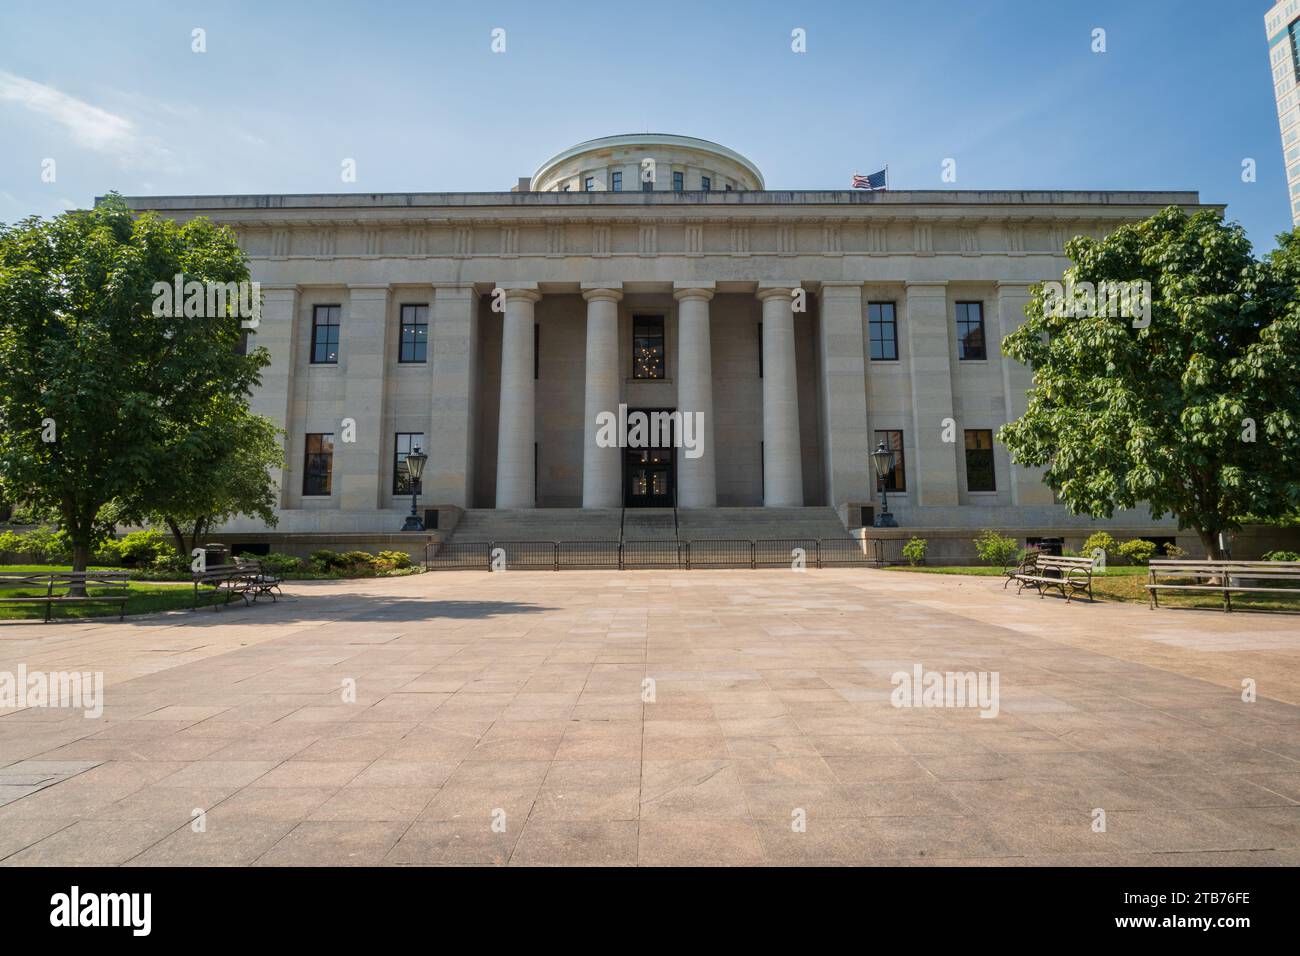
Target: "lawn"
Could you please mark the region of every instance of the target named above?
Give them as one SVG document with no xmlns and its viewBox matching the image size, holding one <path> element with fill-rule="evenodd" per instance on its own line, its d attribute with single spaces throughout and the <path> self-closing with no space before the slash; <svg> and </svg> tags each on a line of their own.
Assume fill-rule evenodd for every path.
<svg viewBox="0 0 1300 956">
<path fill-rule="evenodd" d="M 1148 593 L 1144 586 L 1147 580 L 1147 569 L 1143 566 L 1108 567 L 1105 572 L 1095 572 L 1093 579 L 1093 595 L 1098 601 L 1148 603 Z M 1233 609 L 1300 612 L 1300 589 L 1296 589 L 1296 597 L 1242 594 L 1232 594 Z M 889 566 L 887 570 L 921 573 L 994 577 L 1002 577 L 1002 568 L 986 566 L 904 566 Z M 1160 606 L 1223 609 L 1222 595 L 1211 593 L 1179 593 L 1161 592 Z M 1056 592 L 1048 591 L 1049 597 Z"/>
<path fill-rule="evenodd" d="M 191 607 L 194 599 L 193 584 L 182 582 L 130 581 L 125 614 L 143 614 Z M 110 616 L 115 617 L 120 613 L 117 603 L 106 604 L 79 604 L 62 607 L 55 605 L 51 615 L 52 619 L 86 618 Z M 45 611 L 44 604 L 33 603 L 16 605 L 0 604 L 0 620 L 43 620 Z M 0 572 L 20 572 L 65 571 L 70 570 L 69 566 L 47 565 L 0 565 Z M 46 590 L 42 589 L 0 589 L 0 596 L 43 596 Z M 210 606 L 217 595 L 208 589 L 199 595 L 199 606 Z M 89 588 L 89 595 L 110 593 L 107 589 Z M 101 566 L 94 566 L 88 570 L 118 570 Z M 66 592 L 56 589 L 56 594 Z"/>
</svg>

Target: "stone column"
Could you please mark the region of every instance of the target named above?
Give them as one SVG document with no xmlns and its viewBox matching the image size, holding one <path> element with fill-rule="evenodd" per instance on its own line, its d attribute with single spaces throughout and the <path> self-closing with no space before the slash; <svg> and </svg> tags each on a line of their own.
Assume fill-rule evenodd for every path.
<svg viewBox="0 0 1300 956">
<path fill-rule="evenodd" d="M 291 487 L 296 463 L 289 458 L 289 449 L 293 447 L 291 439 L 299 427 L 292 414 L 294 371 L 299 358 L 300 324 L 298 313 L 299 289 L 297 285 L 273 286 L 262 285 L 263 303 L 258 327 L 249 330 L 248 348 L 265 347 L 270 355 L 270 364 L 261 373 L 262 382 L 250 397 L 250 410 L 255 414 L 264 415 L 286 431 L 287 437 L 282 440 L 286 455 L 286 465 L 271 470 L 277 487 L 276 504 L 279 509 L 287 507 L 286 488 Z"/>
<path fill-rule="evenodd" d="M 1029 369 L 1001 353 L 1000 342 L 1024 322 L 1024 308 L 1031 298 L 1028 283 L 998 281 L 997 285 L 998 337 L 997 343 L 1004 388 L 1006 422 L 1013 421 L 1023 415 L 1027 407 L 1027 393 L 1032 383 L 1032 374 Z M 1042 468 L 1018 465 L 1011 461 L 1008 455 L 1012 505 L 1052 505 L 1053 501 L 1051 488 L 1042 481 Z M 1006 453 L 1002 445 L 994 443 L 998 454 Z"/>
<path fill-rule="evenodd" d="M 950 330 L 956 322 L 948 311 L 946 281 L 906 282 L 906 308 L 905 325 L 908 342 L 913 424 L 912 449 L 904 453 L 915 455 L 916 481 L 915 505 L 932 507 L 955 506 L 959 503 L 957 443 L 963 438 L 957 426 L 950 442 L 943 440 L 944 420 L 954 417 L 952 387 L 952 350 Z"/>
<path fill-rule="evenodd" d="M 764 505 L 768 507 L 803 507 L 802 471 L 792 298 L 796 284 L 760 283 L 758 297 L 762 303 L 763 329 L 762 339 L 763 363 Z"/>
<path fill-rule="evenodd" d="M 677 504 L 684 508 L 711 508 L 717 505 L 715 466 L 711 347 L 709 303 L 714 294 L 715 282 L 675 283 L 674 297 L 678 300 L 677 391 L 677 407 L 682 416 L 684 429 L 687 416 L 692 416 L 693 437 L 697 443 L 693 459 L 684 447 L 676 450 Z"/>
<path fill-rule="evenodd" d="M 421 503 L 429 506 L 444 505 L 469 506 L 472 498 L 472 464 L 474 453 L 474 388 L 477 334 L 478 298 L 472 286 L 437 286 L 431 308 L 429 355 L 431 369 L 430 432 L 425 438 L 423 451 L 429 456 L 421 481 Z"/>
<path fill-rule="evenodd" d="M 383 479 L 388 470 L 384 467 L 385 431 L 384 406 L 386 362 L 389 356 L 388 316 L 389 288 L 387 284 L 353 284 L 349 287 L 349 302 L 342 316 L 340 332 L 340 356 L 344 386 L 343 418 L 355 421 L 355 441 L 345 442 L 346 430 L 342 426 L 335 433 L 335 469 L 341 510 L 364 511 L 380 508 Z"/>
<path fill-rule="evenodd" d="M 823 444 L 826 467 L 826 503 L 835 508 L 849 501 L 872 502 L 875 482 L 869 453 L 874 450 L 869 429 L 866 395 L 866 357 L 863 328 L 862 282 L 823 282 L 819 304 L 822 401 L 824 409 Z"/>
<path fill-rule="evenodd" d="M 535 508 L 535 483 L 534 304 L 541 299 L 535 283 L 516 283 L 500 285 L 505 292 L 505 310 L 502 335 L 500 395 L 495 508 L 500 509 Z"/>
<path fill-rule="evenodd" d="M 618 302 L 623 298 L 618 284 L 584 286 L 583 296 L 587 303 L 584 408 L 584 437 L 582 503 L 583 508 L 619 508 L 622 504 L 622 449 L 616 446 L 600 447 L 597 443 L 597 417 L 605 411 L 617 415 L 620 396 Z"/>
</svg>

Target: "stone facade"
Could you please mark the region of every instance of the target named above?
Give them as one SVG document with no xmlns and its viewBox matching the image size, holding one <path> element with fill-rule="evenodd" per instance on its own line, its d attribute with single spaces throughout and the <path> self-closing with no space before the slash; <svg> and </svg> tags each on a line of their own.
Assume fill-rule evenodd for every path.
<svg viewBox="0 0 1300 956">
<path fill-rule="evenodd" d="M 695 459 L 669 449 L 647 479 L 679 507 L 832 506 L 852 525 L 856 506 L 877 504 L 869 455 L 883 431 L 902 432 L 903 468 L 889 505 L 905 527 L 1039 529 L 1078 528 L 1034 470 L 1016 466 L 994 440 L 991 479 L 970 488 L 967 431 L 991 432 L 1024 410 L 1030 373 L 999 354 L 998 342 L 1020 323 L 1030 284 L 1062 275 L 1064 241 L 1077 234 L 1097 236 L 1170 205 L 1202 208 L 1191 192 L 767 191 L 755 165 L 729 149 L 688 137 L 643 135 L 595 140 L 560 154 L 509 192 L 130 198 L 132 206 L 181 219 L 204 215 L 235 230 L 264 291 L 264 312 L 253 341 L 272 353 L 253 407 L 286 427 L 278 533 L 384 533 L 398 529 L 411 499 L 395 487 L 399 441 L 417 441 L 430 456 L 422 482 L 420 508 L 612 508 L 639 503 L 627 453 L 595 441 L 595 415 L 619 408 L 704 413 L 703 454 Z M 328 494 L 306 486 L 307 435 L 333 435 Z M 421 361 L 402 361 L 404 307 L 424 307 L 426 350 Z M 336 362 L 316 359 L 318 306 L 337 315 Z M 893 346 L 872 357 L 872 304 L 888 304 Z M 635 329 L 660 362 L 659 378 L 634 375 Z M 1139 513 L 1116 516 L 1114 526 L 1172 535 L 1171 525 Z M 970 324 L 958 329 L 957 311 L 982 319 L 985 355 L 968 355 Z M 235 522 L 227 532 L 258 532 L 257 523 Z"/>
</svg>

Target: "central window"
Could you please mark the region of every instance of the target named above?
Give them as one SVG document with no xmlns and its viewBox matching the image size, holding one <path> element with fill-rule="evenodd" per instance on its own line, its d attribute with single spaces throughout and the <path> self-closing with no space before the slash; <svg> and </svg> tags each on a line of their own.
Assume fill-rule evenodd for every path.
<svg viewBox="0 0 1300 956">
<path fill-rule="evenodd" d="M 875 430 L 875 444 L 883 442 L 886 448 L 892 451 L 895 457 L 893 469 L 882 478 L 877 480 L 878 490 L 882 483 L 884 488 L 887 492 L 902 492 L 906 491 L 904 447 L 903 432 L 899 430 Z M 869 463 L 869 467 L 875 467 Z"/>
<path fill-rule="evenodd" d="M 313 308 L 311 364 L 337 364 L 339 352 L 339 327 L 341 312 L 341 307 L 337 305 L 320 305 Z"/>
<path fill-rule="evenodd" d="M 633 320 L 632 363 L 633 379 L 657 380 L 665 378 L 666 358 L 664 320 L 663 316 L 635 316 Z"/>
<path fill-rule="evenodd" d="M 412 482 L 406 468 L 406 457 L 412 450 L 423 447 L 423 433 L 395 433 L 393 494 L 398 495 L 410 495 L 412 490 L 411 486 Z M 422 493 L 421 482 L 416 480 L 416 494 Z"/>
<path fill-rule="evenodd" d="M 985 340 L 982 302 L 957 302 L 956 307 L 956 319 L 959 355 L 959 360 L 985 360 L 987 356 Z"/>
<path fill-rule="evenodd" d="M 965 447 L 967 490 L 971 492 L 995 492 L 996 488 L 992 431 L 985 429 L 965 430 Z"/>
<path fill-rule="evenodd" d="M 305 445 L 303 480 L 303 496 L 329 496 L 331 492 L 333 441 L 333 433 L 307 433 Z"/>
<path fill-rule="evenodd" d="M 622 192 L 622 177 L 623 175 L 621 171 L 616 171 L 612 173 L 611 180 L 611 185 L 612 191 L 618 192 Z"/>
<path fill-rule="evenodd" d="M 893 302 L 874 302 L 869 304 L 870 357 L 873 360 L 898 360 L 895 307 Z"/>
<path fill-rule="evenodd" d="M 401 305 L 401 324 L 399 350 L 399 363 L 425 363 L 427 358 L 428 324 L 428 305 Z"/>
</svg>

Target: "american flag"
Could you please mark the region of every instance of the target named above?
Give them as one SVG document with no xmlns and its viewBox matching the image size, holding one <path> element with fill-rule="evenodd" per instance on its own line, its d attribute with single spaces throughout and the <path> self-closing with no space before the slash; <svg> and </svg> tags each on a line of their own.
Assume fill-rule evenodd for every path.
<svg viewBox="0 0 1300 956">
<path fill-rule="evenodd" d="M 883 190 L 887 188 L 887 168 L 874 173 L 863 175 L 857 173 L 853 175 L 852 187 L 856 189 Z"/>
</svg>

